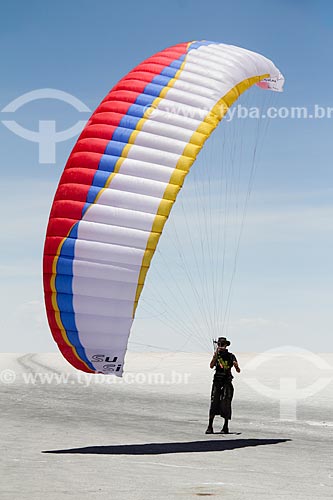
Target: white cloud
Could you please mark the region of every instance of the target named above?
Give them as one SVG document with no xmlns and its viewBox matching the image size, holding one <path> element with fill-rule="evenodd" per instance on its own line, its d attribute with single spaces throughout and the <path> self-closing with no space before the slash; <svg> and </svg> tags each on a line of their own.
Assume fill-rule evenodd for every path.
<svg viewBox="0 0 333 500">
<path fill-rule="evenodd" d="M 261 317 L 243 317 L 245 318 L 240 318 L 230 322 L 230 328 L 236 329 L 239 327 L 244 328 L 248 328 L 252 329 L 254 328 L 259 329 L 266 328 L 264 329 L 271 328 L 277 328 L 282 329 L 280 328 L 286 329 L 290 326 L 287 322 L 279 321 L 274 321 L 274 320 Z"/>
</svg>

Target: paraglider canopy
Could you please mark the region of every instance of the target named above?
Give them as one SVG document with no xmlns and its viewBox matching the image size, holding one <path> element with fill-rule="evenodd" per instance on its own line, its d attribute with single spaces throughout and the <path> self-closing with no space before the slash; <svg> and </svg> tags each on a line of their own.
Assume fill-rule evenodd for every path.
<svg viewBox="0 0 333 500">
<path fill-rule="evenodd" d="M 262 55 L 238 47 L 212 42 L 203 41 L 183 43 L 159 52 L 140 64 L 118 82 L 94 112 L 72 151 L 60 180 L 51 211 L 45 243 L 44 260 L 44 279 L 45 301 L 49 323 L 53 336 L 65 358 L 74 366 L 80 370 L 121 376 L 128 339 L 136 309 L 151 261 L 170 211 L 193 163 L 207 139 L 239 95 L 255 84 L 265 89 L 281 91 L 285 80 L 273 63 Z"/>
</svg>

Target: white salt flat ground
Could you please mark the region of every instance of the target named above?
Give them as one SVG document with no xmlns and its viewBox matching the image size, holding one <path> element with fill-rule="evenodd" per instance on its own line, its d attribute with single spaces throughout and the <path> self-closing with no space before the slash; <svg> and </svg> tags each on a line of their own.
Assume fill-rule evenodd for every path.
<svg viewBox="0 0 333 500">
<path fill-rule="evenodd" d="M 207 368 L 209 354 L 148 354 L 130 353 L 127 358 L 125 382 L 112 377 L 80 376 L 57 354 L 3 354 L 0 358 L 1 423 L 1 459 L 0 488 L 2 500 L 41 500 L 84 499 L 147 500 L 188 499 L 201 497 L 267 500 L 319 500 L 333 498 L 332 438 L 333 434 L 333 354 L 299 356 L 291 353 L 285 356 L 270 354 L 263 358 L 253 355 L 238 355 L 243 372 L 235 377 L 234 412 L 230 435 L 205 435 L 212 372 Z M 294 387 L 299 398 L 296 410 L 286 390 Z M 285 396 L 282 404 L 276 397 L 279 387 Z M 220 431 L 222 421 L 216 417 L 215 431 Z M 36 377 L 35 383 L 29 380 L 29 376 Z"/>
</svg>

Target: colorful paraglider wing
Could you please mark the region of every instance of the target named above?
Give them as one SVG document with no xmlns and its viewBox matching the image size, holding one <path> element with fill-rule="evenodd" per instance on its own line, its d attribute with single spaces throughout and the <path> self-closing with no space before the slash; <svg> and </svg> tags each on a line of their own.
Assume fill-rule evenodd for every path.
<svg viewBox="0 0 333 500">
<path fill-rule="evenodd" d="M 75 367 L 86 372 L 111 373 L 121 376 L 128 339 L 136 308 L 149 266 L 165 223 L 178 193 L 191 166 L 206 140 L 238 96 L 254 84 L 277 91 L 283 90 L 283 77 L 271 61 L 260 55 L 238 47 L 212 42 L 192 42 L 171 47 L 151 57 L 135 68 L 112 89 L 93 114 L 71 153 L 60 181 L 51 211 L 44 251 L 44 285 L 47 314 L 52 334 L 65 358 Z"/>
</svg>

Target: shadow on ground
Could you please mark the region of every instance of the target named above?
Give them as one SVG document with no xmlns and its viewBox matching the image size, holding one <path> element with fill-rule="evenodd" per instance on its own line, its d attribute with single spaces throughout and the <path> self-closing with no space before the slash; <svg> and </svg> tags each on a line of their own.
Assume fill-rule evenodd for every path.
<svg viewBox="0 0 333 500">
<path fill-rule="evenodd" d="M 161 454 L 206 452 L 230 450 L 248 447 L 277 444 L 289 441 L 291 439 L 236 439 L 234 440 L 214 440 L 204 441 L 182 442 L 155 443 L 143 444 L 112 445 L 106 446 L 89 446 L 85 447 L 59 450 L 53 450 L 43 451 L 43 453 L 62 454 L 98 454 L 121 455 L 156 455 Z"/>
</svg>

